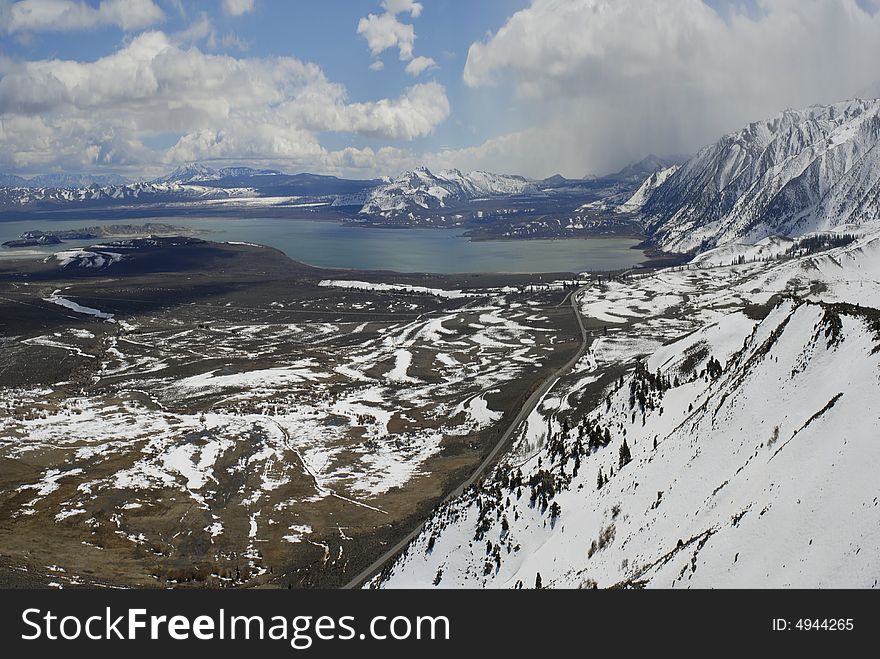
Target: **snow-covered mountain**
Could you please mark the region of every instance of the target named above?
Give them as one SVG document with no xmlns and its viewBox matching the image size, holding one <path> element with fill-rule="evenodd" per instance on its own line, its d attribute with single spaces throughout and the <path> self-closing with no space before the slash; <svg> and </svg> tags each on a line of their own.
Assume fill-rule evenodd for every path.
<svg viewBox="0 0 880 659">
<path fill-rule="evenodd" d="M 245 178 L 261 176 L 272 176 L 281 174 L 278 170 L 262 169 L 255 169 L 250 167 L 238 166 L 215 169 L 200 163 L 187 163 L 178 167 L 166 176 L 156 179 L 156 183 L 193 183 L 217 181 L 228 178 Z"/>
<path fill-rule="evenodd" d="M 683 163 L 686 159 L 679 156 L 661 157 L 651 154 L 638 161 L 630 164 L 614 174 L 608 176 L 605 178 L 614 178 L 618 180 L 636 180 L 641 181 L 656 174 L 657 173 Z"/>
<path fill-rule="evenodd" d="M 815 106 L 799 111 L 789 110 L 728 135 L 698 153 L 649 195 L 642 208 L 649 232 L 660 246 L 671 251 L 694 252 L 733 242 L 752 243 L 772 235 L 796 236 L 853 222 L 862 222 L 880 218 L 880 100 L 854 100 L 826 106 Z"/>
<path fill-rule="evenodd" d="M 135 203 L 180 202 L 230 198 L 254 193 L 244 189 L 228 189 L 176 183 L 142 183 L 99 187 L 95 185 L 83 188 L 32 188 L 26 187 L 0 188 L 0 208 L 13 209 L 22 209 L 59 206 L 74 204 L 116 203 Z"/>
<path fill-rule="evenodd" d="M 496 174 L 479 171 L 464 174 L 457 170 L 444 170 L 435 175 L 425 166 L 403 174 L 392 181 L 373 190 L 362 209 L 361 214 L 389 216 L 424 210 L 452 208 L 475 199 L 521 194 L 535 191 L 535 185 L 522 177 Z"/>
<path fill-rule="evenodd" d="M 199 181 L 212 181 L 217 180 L 221 177 L 218 171 L 214 169 L 199 163 L 187 163 L 178 167 L 166 176 L 156 179 L 154 183 L 187 183 Z"/>
<path fill-rule="evenodd" d="M 243 166 L 235 166 L 218 169 L 219 178 L 244 178 L 262 176 L 277 176 L 281 174 L 281 171 L 270 169 L 259 169 Z"/>
<path fill-rule="evenodd" d="M 181 166 L 169 175 L 153 181 L 126 184 L 75 186 L 36 186 L 18 177 L 6 177 L 7 186 L 0 184 L 0 210 L 50 209 L 67 205 L 158 204 L 190 204 L 202 202 L 213 205 L 220 201 L 229 200 L 231 204 L 272 205 L 323 204 L 327 206 L 362 206 L 379 181 L 341 179 L 334 177 L 309 174 L 286 175 L 274 170 L 265 170 L 246 167 L 234 167 L 215 170 L 200 164 Z"/>
<path fill-rule="evenodd" d="M 650 155 L 637 162 L 629 164 L 619 171 L 592 180 L 603 187 L 599 191 L 599 197 L 577 208 L 575 213 L 584 213 L 588 215 L 607 212 L 626 213 L 640 211 L 645 199 L 662 183 L 678 169 L 682 161 L 679 157 L 663 158 L 654 155 Z"/>
<path fill-rule="evenodd" d="M 880 461 L 880 408 L 880 222 L 861 226 L 855 242 L 826 251 L 773 261 L 722 267 L 668 269 L 630 281 L 595 284 L 579 299 L 584 315 L 609 329 L 595 333 L 589 350 L 571 374 L 558 381 L 520 429 L 514 447 L 487 479 L 437 510 L 404 554 L 369 585 L 376 587 L 534 587 L 539 580 L 543 587 L 878 587 L 880 570 L 880 504 L 876 484 L 876 466 Z"/>
<path fill-rule="evenodd" d="M 647 201 L 657 188 L 667 181 L 681 167 L 678 165 L 672 165 L 672 166 L 662 169 L 656 171 L 647 177 L 635 193 L 625 202 L 616 208 L 616 212 L 636 212 L 641 211 Z"/>
</svg>

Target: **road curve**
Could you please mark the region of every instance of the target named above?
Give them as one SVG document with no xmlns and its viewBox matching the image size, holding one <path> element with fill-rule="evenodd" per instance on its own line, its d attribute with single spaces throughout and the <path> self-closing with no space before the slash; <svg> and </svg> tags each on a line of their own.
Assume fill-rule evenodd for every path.
<svg viewBox="0 0 880 659">
<path fill-rule="evenodd" d="M 529 396 L 517 415 L 490 452 L 468 479 L 463 482 L 444 498 L 441 505 L 459 496 L 479 479 L 492 464 L 522 423 L 534 410 L 546 394 L 560 378 L 569 372 L 585 353 L 589 344 L 588 334 L 577 301 L 586 287 L 581 287 L 570 296 L 572 308 L 581 333 L 581 346 L 575 354 L 568 362 L 548 376 L 539 388 Z M 343 589 L 351 589 L 360 587 L 394 558 L 422 532 L 425 522 L 422 522 L 344 586 Z"/>
</svg>

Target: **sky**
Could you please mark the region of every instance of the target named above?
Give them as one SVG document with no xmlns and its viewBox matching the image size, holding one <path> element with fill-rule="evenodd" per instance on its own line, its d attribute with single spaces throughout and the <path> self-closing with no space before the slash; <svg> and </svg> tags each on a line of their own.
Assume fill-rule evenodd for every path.
<svg viewBox="0 0 880 659">
<path fill-rule="evenodd" d="M 608 173 L 649 154 L 686 155 L 736 129 L 789 108 L 880 94 L 880 0 L 364 0 L 0 0 L 0 171 L 28 175 L 51 172 L 116 173 L 146 179 L 193 160 L 217 167 L 236 164 L 364 178 L 397 174 L 412 167 L 479 169 L 541 178 L 557 173 L 572 177 Z"/>
</svg>

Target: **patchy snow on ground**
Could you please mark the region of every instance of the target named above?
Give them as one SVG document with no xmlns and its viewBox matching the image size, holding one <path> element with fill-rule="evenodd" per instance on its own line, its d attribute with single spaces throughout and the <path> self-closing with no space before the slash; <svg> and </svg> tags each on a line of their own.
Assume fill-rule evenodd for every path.
<svg viewBox="0 0 880 659">
<path fill-rule="evenodd" d="M 394 284 L 349 280 L 322 280 L 318 286 L 336 288 L 360 290 L 364 291 L 397 292 L 416 294 L 424 294 L 449 299 L 455 299 L 468 296 L 469 295 L 461 291 L 440 289 L 417 286 L 413 286 L 406 284 Z"/>
<path fill-rule="evenodd" d="M 91 250 L 79 249 L 62 251 L 55 253 L 50 258 L 56 260 L 61 268 L 66 268 L 72 265 L 76 267 L 88 269 L 101 269 L 123 260 L 123 255 L 115 252 L 97 251 Z"/>
<path fill-rule="evenodd" d="M 100 319 L 113 322 L 114 314 L 109 314 L 96 309 L 83 306 L 71 300 L 60 295 L 61 291 L 57 290 L 50 296 L 44 299 L 44 301 L 66 308 L 77 313 L 93 316 Z"/>
<path fill-rule="evenodd" d="M 186 534 L 219 550 L 236 552 L 258 572 L 260 550 L 272 542 L 309 544 L 323 540 L 312 532 L 314 508 L 332 499 L 385 516 L 380 500 L 430 474 L 447 441 L 468 438 L 500 421 L 502 413 L 492 405 L 501 389 L 544 366 L 557 330 L 540 311 L 495 292 L 481 297 L 478 306 L 406 316 L 394 321 L 281 323 L 257 320 L 184 325 L 171 313 L 110 325 L 101 324 L 12 339 L 12 344 L 88 361 L 91 384 L 75 395 L 60 389 L 3 389 L 0 410 L 0 457 L 34 465 L 13 508 L 14 514 L 39 517 L 89 535 L 106 526 L 121 540 L 145 547 L 167 547 L 178 542 L 173 534 L 160 534 L 146 521 L 166 514 L 168 505 L 186 512 Z M 97 313 L 55 291 L 51 301 L 84 315 L 78 324 Z M 384 291 L 386 299 L 396 299 L 397 291 Z"/>
<path fill-rule="evenodd" d="M 544 587 L 584 588 L 622 586 L 676 588 L 801 587 L 877 587 L 880 570 L 880 504 L 875 481 L 880 452 L 876 429 L 880 426 L 880 272 L 877 237 L 868 231 L 854 244 L 811 256 L 729 266 L 678 268 L 586 290 L 581 308 L 596 321 L 620 320 L 613 332 L 600 336 L 572 375 L 559 381 L 525 422 L 510 453 L 486 480 L 440 508 L 394 565 L 369 585 L 374 587 L 533 588 L 539 574 Z M 607 388 L 600 405 L 576 417 L 567 401 L 612 365 L 626 373 Z"/>
</svg>

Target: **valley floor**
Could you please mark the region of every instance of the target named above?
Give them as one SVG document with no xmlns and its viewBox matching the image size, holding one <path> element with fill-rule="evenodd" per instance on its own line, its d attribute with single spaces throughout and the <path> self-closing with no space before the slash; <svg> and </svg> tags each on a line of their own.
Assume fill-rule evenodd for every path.
<svg viewBox="0 0 880 659">
<path fill-rule="evenodd" d="M 2 348 L 0 355 L 0 560 L 11 584 L 37 579 L 59 585 L 334 586 L 345 582 L 427 514 L 445 494 L 464 480 L 491 449 L 532 390 L 580 346 L 580 333 L 562 287 L 527 287 L 512 277 L 392 278 L 392 283 L 359 282 L 358 273 L 332 273 L 296 267 L 277 253 L 253 246 L 185 242 L 150 255 L 113 245 L 54 257 L 27 272 L 8 272 L 0 289 Z M 160 270 L 188 259 L 211 265 L 168 275 Z"/>
<path fill-rule="evenodd" d="M 245 244 L 218 245 L 195 240 L 103 246 L 0 272 L 0 585 L 253 586 L 333 587 L 347 584 L 403 540 L 406 546 L 366 582 L 369 587 L 513 588 L 550 587 L 876 587 L 880 569 L 880 495 L 875 480 L 880 458 L 880 226 L 864 225 L 850 243 L 814 253 L 764 255 L 752 262 L 728 248 L 689 265 L 603 277 L 429 276 L 324 271 L 295 264 L 276 251 Z M 479 464 L 486 474 L 461 492 Z"/>
</svg>

